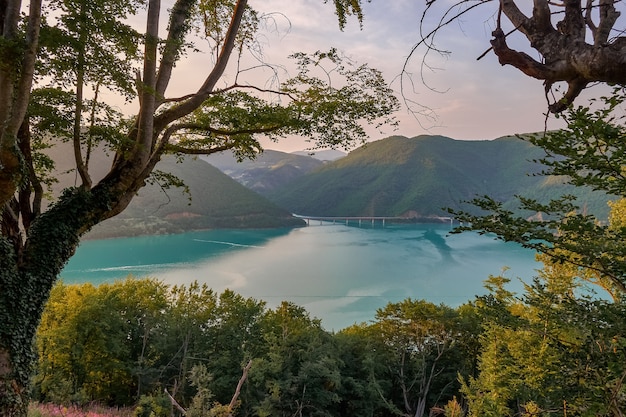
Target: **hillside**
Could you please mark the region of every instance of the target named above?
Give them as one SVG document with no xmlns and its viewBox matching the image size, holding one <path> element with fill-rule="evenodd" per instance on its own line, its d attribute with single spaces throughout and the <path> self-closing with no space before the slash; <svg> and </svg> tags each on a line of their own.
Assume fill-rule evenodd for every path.
<svg viewBox="0 0 626 417">
<path fill-rule="evenodd" d="M 259 195 L 246 188 L 204 161 L 189 157 L 185 158 L 184 163 L 177 163 L 175 157 L 165 157 L 156 167 L 161 171 L 171 173 L 184 181 L 189 189 L 188 195 L 180 188 L 163 189 L 157 184 L 149 184 L 142 188 L 126 210 L 119 215 L 96 226 L 85 238 L 89 239 L 152 234 L 177 233 L 192 230 L 218 228 L 266 228 L 300 226 L 303 222 Z M 71 161 L 71 152 L 67 152 L 65 145 L 57 145 L 49 151 L 57 160 L 57 171 L 56 175 L 60 182 L 54 188 L 55 194 L 65 187 L 74 185 L 75 174 L 67 171 Z M 93 179 L 99 179 L 105 174 L 111 162 L 109 156 L 101 151 L 94 154 L 91 161 Z"/>
<path fill-rule="evenodd" d="M 238 162 L 231 152 L 226 152 L 200 157 L 243 185 L 259 194 L 266 195 L 284 187 L 291 182 L 324 165 L 323 161 L 307 155 L 292 154 L 271 150 L 265 150 L 253 160 L 246 160 Z"/>
<path fill-rule="evenodd" d="M 513 195 L 524 195 L 542 200 L 566 193 L 577 193 L 580 197 L 582 206 L 601 217 L 606 217 L 606 197 L 601 195 L 564 186 L 558 179 L 529 175 L 541 171 L 541 166 L 530 161 L 543 156 L 543 150 L 517 138 L 506 137 L 490 141 L 461 141 L 439 136 L 421 136 L 410 138 L 396 136 L 367 144 L 339 160 L 329 163 L 268 196 L 272 201 L 292 212 L 305 215 L 348 216 L 398 216 L 427 217 L 444 215 L 442 208 L 473 209 L 463 202 L 478 196 L 489 195 L 512 206 Z"/>
<path fill-rule="evenodd" d="M 338 150 L 332 149 L 325 149 L 327 150 L 305 151 L 296 151 L 291 154 L 298 155 L 302 155 L 309 156 L 324 162 L 333 161 L 345 157 L 346 153 Z"/>
</svg>

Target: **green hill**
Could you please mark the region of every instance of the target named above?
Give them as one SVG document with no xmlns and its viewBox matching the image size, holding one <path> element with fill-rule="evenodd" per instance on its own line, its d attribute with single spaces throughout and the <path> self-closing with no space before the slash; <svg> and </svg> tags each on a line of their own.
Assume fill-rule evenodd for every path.
<svg viewBox="0 0 626 417">
<path fill-rule="evenodd" d="M 142 188 L 126 210 L 114 218 L 106 221 L 96 227 L 88 234 L 86 238 L 102 238 L 114 236 L 130 236 L 135 235 L 177 233 L 192 230 L 223 228 L 269 228 L 301 226 L 303 223 L 284 210 L 238 183 L 220 171 L 201 160 L 188 158 L 182 163 L 177 163 L 173 157 L 166 157 L 157 167 L 162 171 L 169 172 L 182 179 L 189 188 L 188 194 L 179 188 L 161 189 L 158 185 L 150 184 Z"/>
<path fill-rule="evenodd" d="M 305 224 L 268 200 L 243 186 L 204 161 L 196 158 L 186 157 L 182 163 L 177 163 L 175 157 L 165 157 L 157 166 L 158 170 L 170 173 L 183 180 L 190 192 L 186 193 L 180 188 L 163 189 L 157 184 L 149 184 L 142 188 L 126 210 L 117 216 L 96 226 L 85 238 L 90 239 L 153 234 L 179 233 L 183 231 L 219 228 L 267 228 L 299 226 Z M 55 193 L 68 186 L 74 185 L 77 175 L 72 171 L 67 172 L 67 167 L 71 166 L 72 153 L 67 151 L 66 144 L 60 144 L 50 150 L 57 162 L 57 171 L 56 176 L 60 182 L 54 188 Z M 111 162 L 110 156 L 100 150 L 91 157 L 91 170 L 94 180 L 101 178 L 106 172 Z"/>
<path fill-rule="evenodd" d="M 576 193 L 581 197 L 580 205 L 601 217 L 606 217 L 606 196 L 565 186 L 558 179 L 531 175 L 541 171 L 541 166 L 530 161 L 543 156 L 543 150 L 517 138 L 506 137 L 490 141 L 461 141 L 439 136 L 420 136 L 413 138 L 397 136 L 366 144 L 340 160 L 330 163 L 296 180 L 274 193 L 267 195 L 272 201 L 294 213 L 306 215 L 333 216 L 395 216 L 428 217 L 444 215 L 442 208 L 473 209 L 463 202 L 478 196 L 489 195 L 512 206 L 514 194 L 532 197 L 542 200 L 566 193 Z"/>
</svg>

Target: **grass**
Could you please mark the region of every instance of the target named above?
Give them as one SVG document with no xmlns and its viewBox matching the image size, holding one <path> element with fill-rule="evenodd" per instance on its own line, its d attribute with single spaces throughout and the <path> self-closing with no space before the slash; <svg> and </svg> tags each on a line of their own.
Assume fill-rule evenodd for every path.
<svg viewBox="0 0 626 417">
<path fill-rule="evenodd" d="M 28 412 L 28 417 L 133 417 L 132 409 L 128 408 L 113 408 L 96 405 L 88 406 L 90 407 L 65 406 L 47 403 L 31 403 Z"/>
</svg>

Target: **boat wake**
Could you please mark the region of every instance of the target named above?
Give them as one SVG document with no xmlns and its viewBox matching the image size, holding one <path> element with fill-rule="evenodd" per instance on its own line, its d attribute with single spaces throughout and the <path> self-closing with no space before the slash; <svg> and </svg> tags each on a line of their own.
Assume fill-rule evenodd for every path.
<svg viewBox="0 0 626 417">
<path fill-rule="evenodd" d="M 230 246 L 235 247 L 241 247 L 258 248 L 262 248 L 262 246 L 251 245 L 241 244 L 231 242 L 217 241 L 213 240 L 193 239 L 195 241 L 205 243 L 212 243 Z"/>
</svg>

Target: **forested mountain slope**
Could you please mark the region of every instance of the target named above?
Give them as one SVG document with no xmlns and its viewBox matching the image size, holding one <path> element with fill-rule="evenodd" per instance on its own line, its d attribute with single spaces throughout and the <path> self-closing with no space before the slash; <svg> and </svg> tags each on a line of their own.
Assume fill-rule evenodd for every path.
<svg viewBox="0 0 626 417">
<path fill-rule="evenodd" d="M 296 226 L 303 224 L 301 220 L 295 218 L 287 211 L 278 207 L 265 198 L 248 189 L 204 161 L 186 156 L 184 163 L 177 163 L 175 157 L 169 156 L 163 159 L 157 168 L 162 172 L 171 174 L 183 181 L 189 192 L 179 187 L 164 188 L 164 180 L 155 181 L 141 189 L 130 205 L 123 213 L 98 225 L 85 238 L 103 238 L 152 234 L 177 233 L 192 230 L 216 228 L 256 228 Z M 55 175 L 61 181 L 53 186 L 54 191 L 72 185 L 76 176 L 73 171 L 68 172 L 62 161 L 71 157 L 72 153 L 68 149 L 66 144 L 59 144 L 48 151 L 65 156 L 54 156 L 59 163 Z M 99 150 L 94 153 L 90 163 L 92 175 L 97 178 L 105 173 L 111 162 L 106 152 Z"/>
<path fill-rule="evenodd" d="M 412 138 L 396 136 L 370 143 L 352 152 L 346 157 L 327 164 L 267 196 L 273 201 L 291 212 L 306 215 L 347 216 L 396 216 L 427 217 L 444 215 L 443 207 L 473 209 L 463 202 L 478 196 L 489 195 L 512 206 L 514 194 L 545 199 L 566 193 L 579 194 L 581 207 L 602 217 L 606 216 L 606 196 L 565 186 L 558 178 L 531 175 L 541 171 L 541 166 L 531 161 L 544 156 L 541 149 L 515 137 L 506 137 L 489 141 L 462 141 L 440 136 L 424 136 Z"/>
<path fill-rule="evenodd" d="M 285 186 L 294 180 L 324 165 L 323 161 L 308 155 L 293 154 L 272 150 L 265 150 L 253 160 L 246 160 L 238 162 L 231 152 L 224 152 L 207 156 L 201 158 L 248 188 L 263 195 L 273 192 Z"/>
<path fill-rule="evenodd" d="M 223 228 L 267 228 L 299 226 L 302 222 L 260 195 L 248 189 L 205 162 L 197 159 L 177 164 L 174 157 L 166 157 L 160 164 L 159 170 L 173 174 L 183 180 L 189 190 L 188 194 L 180 188 L 163 189 L 157 184 L 149 184 L 140 191 L 131 204 L 123 213 L 98 225 L 87 237 L 94 238 L 106 237 L 113 231 L 116 236 L 125 235 L 176 233 L 192 230 Z"/>
</svg>

